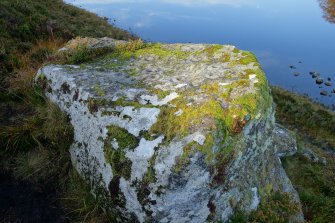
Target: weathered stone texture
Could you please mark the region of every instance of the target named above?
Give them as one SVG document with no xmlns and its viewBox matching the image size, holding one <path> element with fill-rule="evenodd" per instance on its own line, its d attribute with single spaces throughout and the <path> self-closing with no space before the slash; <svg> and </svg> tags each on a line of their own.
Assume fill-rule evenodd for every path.
<svg viewBox="0 0 335 223">
<path fill-rule="evenodd" d="M 36 82 L 43 82 L 46 95 L 70 116 L 75 132 L 75 140 L 70 150 L 73 164 L 80 174 L 92 184 L 93 188 L 101 188 L 107 192 L 102 195 L 106 201 L 106 206 L 112 213 L 119 212 L 118 220 L 135 219 L 140 222 L 200 222 L 226 220 L 238 209 L 248 212 L 257 209 L 265 190 L 278 190 L 290 193 L 298 200 L 296 193 L 282 167 L 279 157 L 292 153 L 296 150 L 295 142 L 287 131 L 275 125 L 271 95 L 266 78 L 254 56 L 247 52 L 238 50 L 233 46 L 194 44 L 149 44 L 118 42 L 108 39 L 89 41 L 88 47 L 110 47 L 114 49 L 110 54 L 95 61 L 78 66 L 70 65 L 48 65 L 40 69 L 36 77 Z"/>
</svg>

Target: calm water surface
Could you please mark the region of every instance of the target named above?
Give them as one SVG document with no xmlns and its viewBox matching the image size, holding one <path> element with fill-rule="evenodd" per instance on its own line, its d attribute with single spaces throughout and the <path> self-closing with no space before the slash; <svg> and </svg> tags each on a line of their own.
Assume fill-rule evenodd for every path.
<svg viewBox="0 0 335 223">
<path fill-rule="evenodd" d="M 249 50 L 256 54 L 262 65 L 271 84 L 281 86 L 287 89 L 307 94 L 316 100 L 328 105 L 335 104 L 335 94 L 330 93 L 335 87 L 335 24 L 330 23 L 323 18 L 323 11 L 316 0 L 284 0 L 278 1 L 268 0 L 143 0 L 67 0 L 67 2 L 72 3 L 88 10 L 109 18 L 111 22 L 118 26 L 131 31 L 138 35 L 143 39 L 150 41 L 170 43 L 207 43 L 232 44 L 243 50 Z M 310 70 L 319 72 L 325 81 L 330 78 L 333 86 L 329 87 L 322 84 L 322 89 L 309 74 Z M 321 90 L 326 90 L 330 96 L 320 96 Z M 289 68 L 290 65 L 296 67 L 296 69 Z M 293 73 L 301 73 L 296 77 Z"/>
</svg>

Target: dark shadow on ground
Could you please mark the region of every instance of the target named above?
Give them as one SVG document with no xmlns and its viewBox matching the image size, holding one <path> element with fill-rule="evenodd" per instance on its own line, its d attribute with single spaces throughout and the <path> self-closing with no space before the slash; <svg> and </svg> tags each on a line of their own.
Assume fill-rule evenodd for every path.
<svg viewBox="0 0 335 223">
<path fill-rule="evenodd" d="M 57 198 L 57 191 L 47 185 L 33 185 L 28 182 L 15 180 L 11 175 L 0 170 L 0 222 L 9 223 L 58 223 L 63 223 L 70 222 L 65 217 L 65 212 L 61 207 Z"/>
</svg>

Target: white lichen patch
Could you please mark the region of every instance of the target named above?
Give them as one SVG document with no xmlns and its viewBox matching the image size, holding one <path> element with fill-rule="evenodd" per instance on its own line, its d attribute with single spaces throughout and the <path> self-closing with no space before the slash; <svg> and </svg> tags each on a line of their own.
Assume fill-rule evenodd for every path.
<svg viewBox="0 0 335 223">
<path fill-rule="evenodd" d="M 125 197 L 126 201 L 126 208 L 128 212 L 135 213 L 135 214 L 137 217 L 139 222 L 143 223 L 145 219 L 145 214 L 142 210 L 141 205 L 138 200 L 136 191 L 135 190 L 130 184 L 130 183 L 123 178 L 121 178 L 120 181 L 120 188 Z"/>
<path fill-rule="evenodd" d="M 171 101 L 177 98 L 178 96 L 179 95 L 175 92 L 173 92 L 164 98 L 160 100 L 159 99 L 157 95 L 141 95 L 140 98 L 141 98 L 140 103 L 144 105 L 147 104 L 151 104 L 155 106 L 160 106 L 165 105 Z"/>
<path fill-rule="evenodd" d="M 127 129 L 129 133 L 133 134 L 135 136 L 139 136 L 140 131 L 146 130 L 144 131 L 146 131 L 150 129 L 150 128 L 156 121 L 160 111 L 158 108 L 143 108 L 135 109 L 135 108 L 131 106 L 127 106 L 122 109 L 122 111 L 120 115 L 121 117 L 126 116 L 128 116 L 132 119 L 128 122 L 124 124 L 126 125 L 120 127 Z"/>
<path fill-rule="evenodd" d="M 219 83 L 220 86 L 226 86 L 232 84 L 230 83 Z"/>
<path fill-rule="evenodd" d="M 156 174 L 158 177 L 158 181 L 157 179 L 158 184 L 163 185 L 163 186 L 168 184 L 168 179 L 171 172 L 172 167 L 174 166 L 176 161 L 176 157 L 181 156 L 183 153 L 183 148 L 188 144 L 193 141 L 196 141 L 200 139 L 203 139 L 204 137 L 201 133 L 197 132 L 193 134 L 186 137 L 181 140 L 175 140 L 170 143 L 167 147 L 163 147 L 159 150 L 154 168 L 155 168 Z"/>
<path fill-rule="evenodd" d="M 133 150 L 135 151 L 127 151 L 126 156 L 132 161 L 131 174 L 131 182 L 135 181 L 136 180 L 141 181 L 149 165 L 149 161 L 150 159 L 153 155 L 155 150 L 153 149 L 158 148 L 159 144 L 163 141 L 164 138 L 165 137 L 161 136 L 156 139 L 152 141 L 147 141 L 147 140 L 143 138 L 141 139 L 138 147 Z"/>
<path fill-rule="evenodd" d="M 114 150 L 115 148 L 116 150 L 120 148 L 119 147 L 118 143 L 115 138 L 111 141 L 111 144 Z"/>
<path fill-rule="evenodd" d="M 249 76 L 249 80 L 252 80 L 256 78 L 256 75 L 254 74 L 250 75 Z"/>
<path fill-rule="evenodd" d="M 175 86 L 176 89 L 185 87 L 186 86 L 188 85 L 185 83 L 182 84 L 179 84 Z"/>
<path fill-rule="evenodd" d="M 252 189 L 251 187 L 252 197 L 252 201 L 250 207 L 251 211 L 252 210 L 258 209 L 257 208 L 260 203 L 260 197 L 258 195 L 258 191 L 257 187 L 253 187 Z"/>
</svg>

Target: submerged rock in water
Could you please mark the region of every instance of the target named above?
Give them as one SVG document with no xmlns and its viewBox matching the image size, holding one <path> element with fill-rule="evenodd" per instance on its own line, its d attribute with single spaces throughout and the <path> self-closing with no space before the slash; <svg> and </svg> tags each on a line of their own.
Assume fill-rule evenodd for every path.
<svg viewBox="0 0 335 223">
<path fill-rule="evenodd" d="M 319 93 L 323 96 L 327 96 L 328 94 L 329 93 L 325 90 L 324 90 Z"/>
<path fill-rule="evenodd" d="M 237 209 L 249 213 L 257 208 L 260 202 L 268 196 L 264 191 L 278 191 L 290 193 L 295 201 L 299 202 L 298 196 L 282 166 L 279 157 L 293 154 L 296 150 L 295 140 L 288 131 L 275 125 L 273 102 L 267 80 L 256 59 L 251 53 L 226 45 L 186 44 L 144 44 L 137 42 L 118 42 L 104 39 L 104 43 L 108 43 L 114 49 L 110 54 L 91 63 L 84 63 L 79 66 L 67 65 L 48 65 L 40 69 L 35 80 L 44 87 L 46 96 L 54 102 L 70 116 L 74 131 L 74 141 L 70 150 L 73 164 L 82 177 L 91 183 L 94 192 L 103 203 L 107 212 L 118 222 L 214 222 L 221 221 L 226 222 Z M 303 220 L 301 212 L 293 219 Z M 95 45 L 101 45 L 97 39 Z"/>
<path fill-rule="evenodd" d="M 295 75 L 293 76 L 297 76 L 296 77 L 301 75 L 299 74 L 301 73 L 297 72 L 293 74 Z"/>
<path fill-rule="evenodd" d="M 319 85 L 323 83 L 324 82 L 322 78 L 317 78 L 316 80 L 316 84 L 320 84 Z"/>
<path fill-rule="evenodd" d="M 324 85 L 328 86 L 332 86 L 332 83 L 328 81 L 324 83 L 326 84 Z"/>
</svg>

